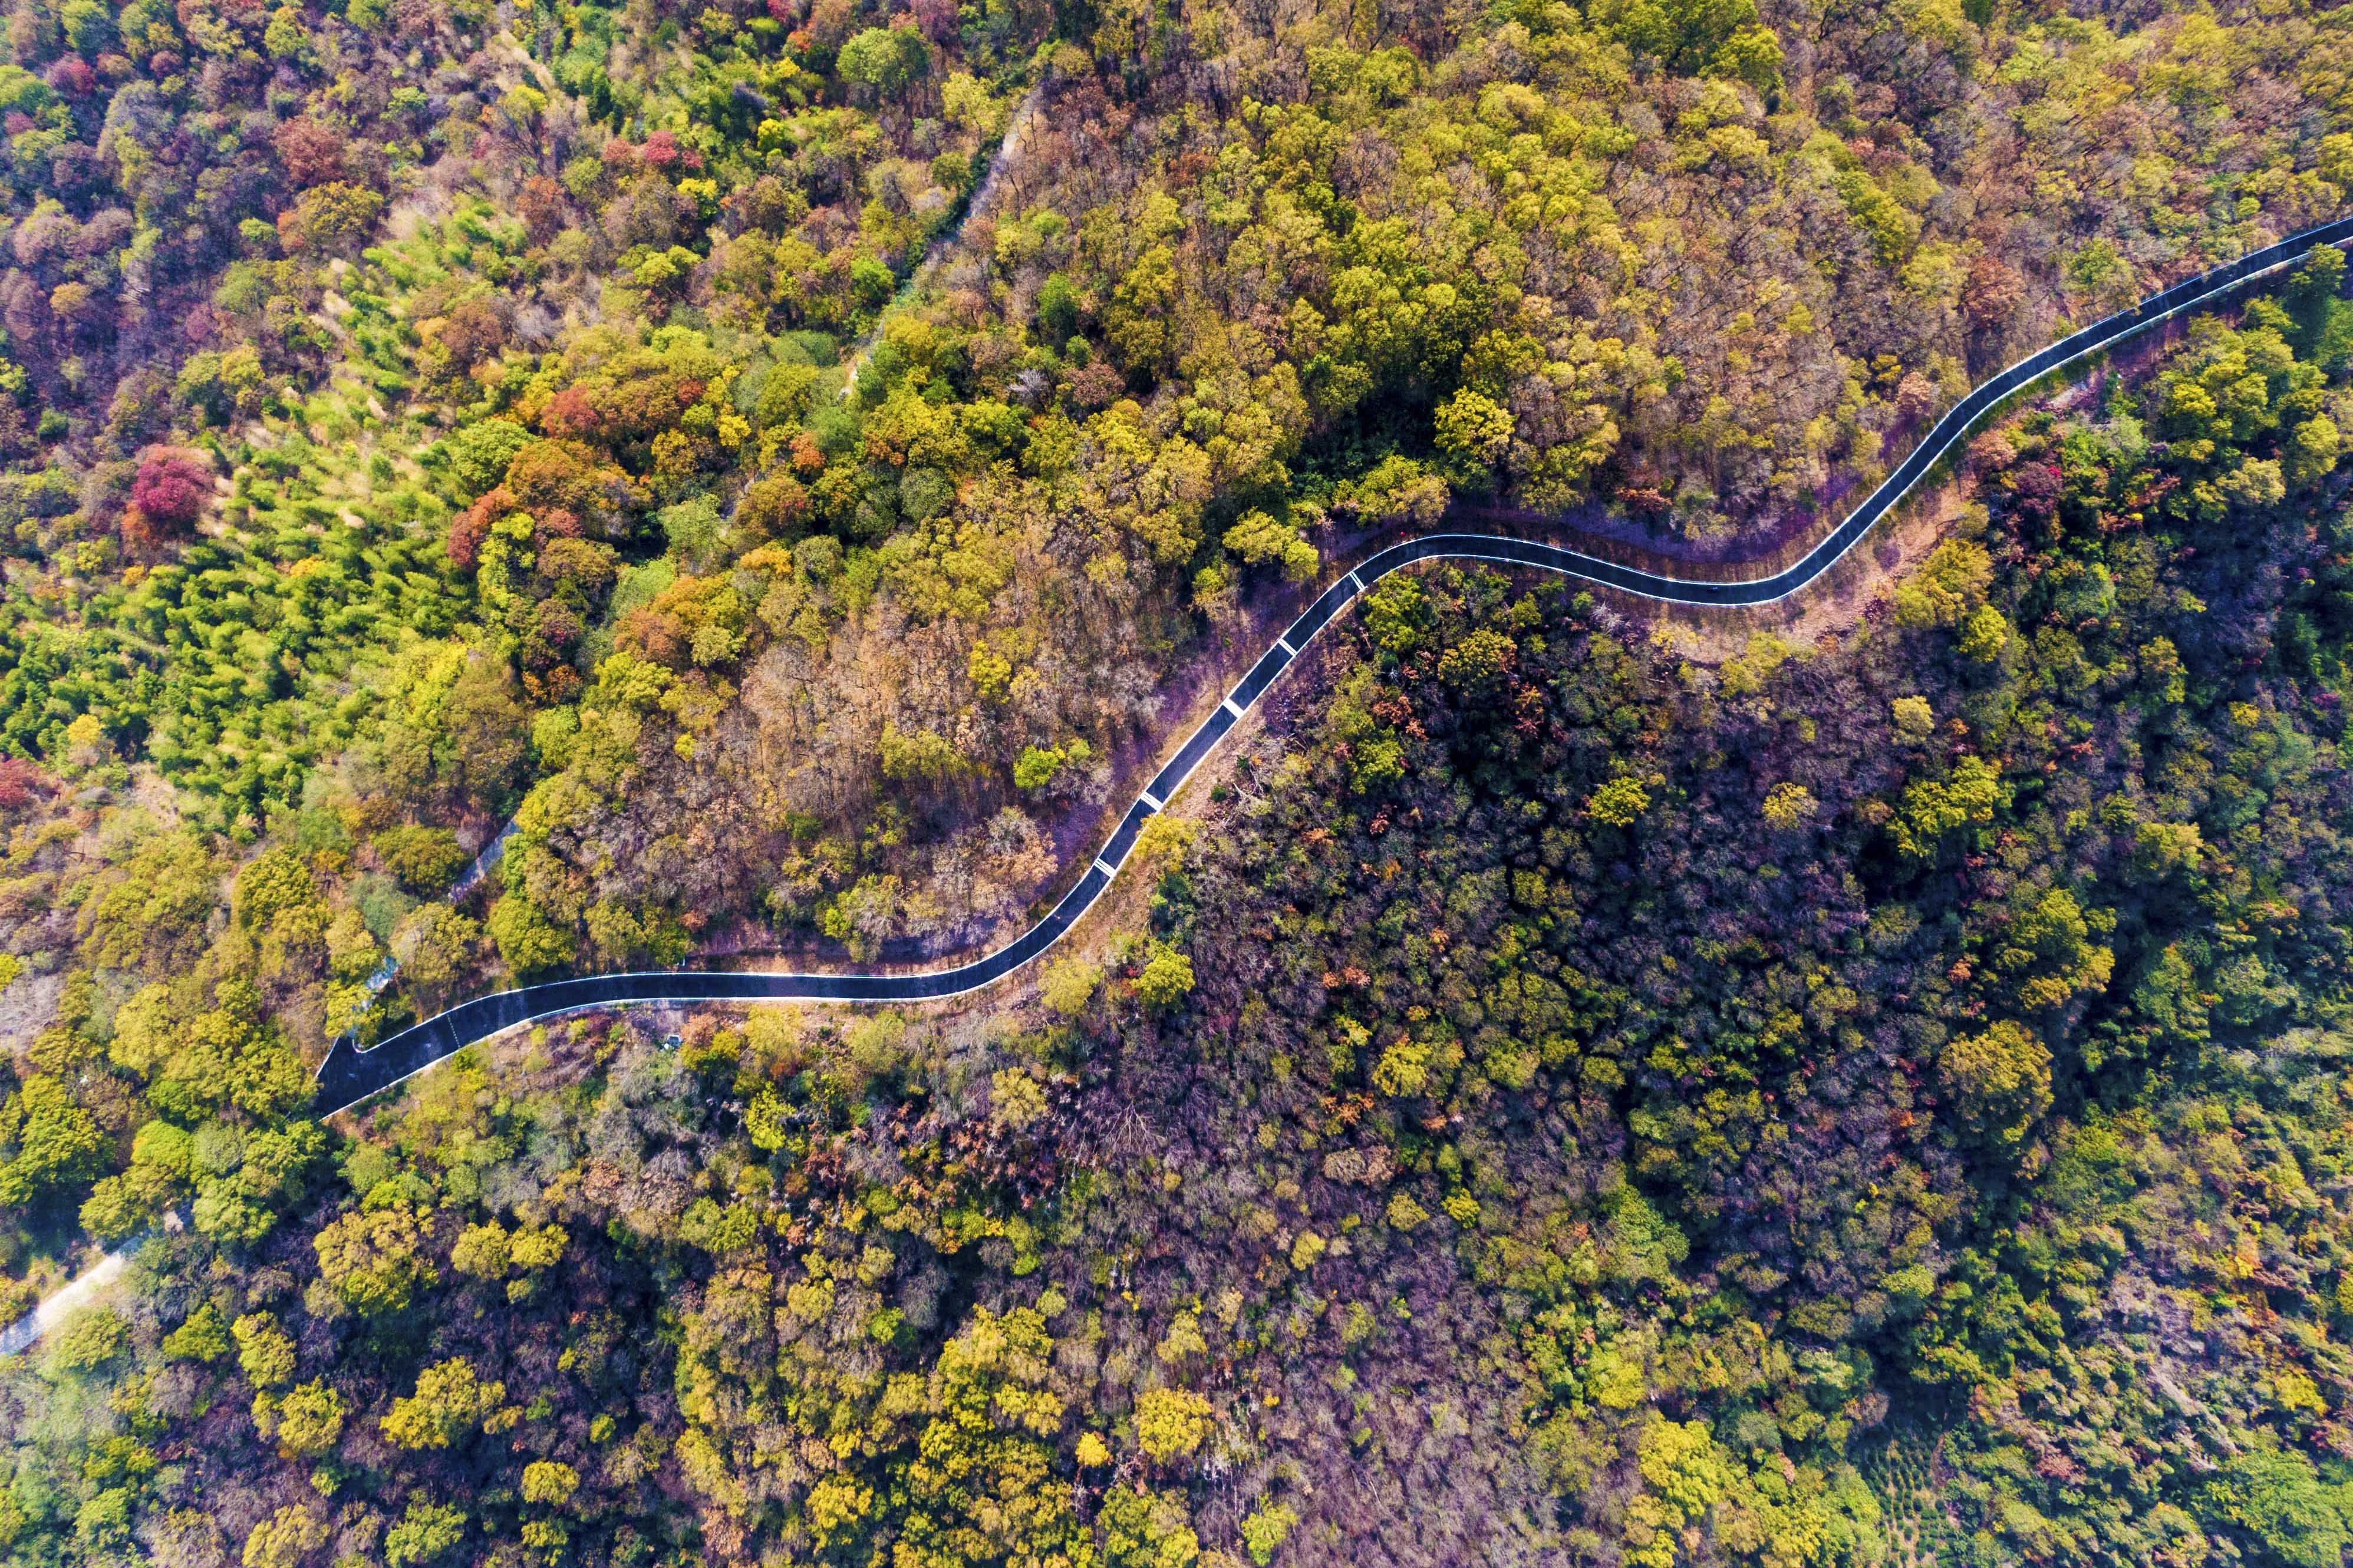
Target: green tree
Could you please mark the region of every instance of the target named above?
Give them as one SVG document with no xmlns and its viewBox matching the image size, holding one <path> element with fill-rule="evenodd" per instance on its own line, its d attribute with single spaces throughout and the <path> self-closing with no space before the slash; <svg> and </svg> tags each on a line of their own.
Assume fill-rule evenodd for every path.
<svg viewBox="0 0 2353 1568">
<path fill-rule="evenodd" d="M 1471 632 L 1441 654 L 1439 666 L 1440 679 L 1467 697 L 1476 698 L 1493 692 L 1507 680 L 1517 665 L 1518 650 L 1513 638 L 1490 627 L 1482 627 Z"/>
<path fill-rule="evenodd" d="M 1644 1489 L 1627 1508 L 1626 1561 L 1641 1568 L 1672 1568 L 1681 1556 L 1675 1547 L 1682 1532 L 1697 1530 L 1740 1479 L 1732 1461 L 1702 1421 L 1678 1422 L 1657 1417 L 1643 1427 L 1638 1443 L 1637 1460 Z"/>
<path fill-rule="evenodd" d="M 492 1418 L 504 1398 L 504 1385 L 499 1382 L 481 1383 L 469 1361 L 452 1357 L 421 1371 L 413 1394 L 397 1399 L 379 1424 L 387 1440 L 398 1447 L 414 1450 L 448 1448 Z"/>
<path fill-rule="evenodd" d="M 425 1568 L 452 1553 L 464 1538 L 467 1515 L 457 1507 L 432 1504 L 422 1493 L 412 1495 L 404 1516 L 385 1531 L 383 1549 L 386 1568 Z"/>
<path fill-rule="evenodd" d="M 419 1291 L 438 1281 L 438 1272 L 422 1254 L 427 1230 L 417 1211 L 396 1201 L 347 1214 L 323 1226 L 313 1240 L 323 1279 L 345 1304 L 364 1316 L 382 1317 L 406 1310 Z"/>
<path fill-rule="evenodd" d="M 114 44 L 117 37 L 115 22 L 107 6 L 97 0 L 67 0 L 57 14 L 69 47 L 88 58 L 93 59 Z"/>
<path fill-rule="evenodd" d="M 1180 286 L 1174 252 L 1168 246 L 1152 246 L 1131 266 L 1113 289 L 1112 301 L 1103 317 L 1103 331 L 1119 363 L 1131 371 L 1155 373 L 1163 368 L 1176 342 L 1173 321 Z"/>
<path fill-rule="evenodd" d="M 1135 995 L 1150 1009 L 1164 1010 L 1173 1007 L 1190 993 L 1196 982 L 1191 958 L 1175 948 L 1157 941 L 1152 944 L 1145 964 L 1133 982 Z"/>
<path fill-rule="evenodd" d="M 1755 0 L 1604 0 L 1589 13 L 1610 37 L 1678 74 L 1724 76 L 1746 80 L 1762 89 L 1778 83 L 1781 51 L 1772 34 L 1759 24 Z"/>
<path fill-rule="evenodd" d="M 1300 1521 L 1297 1511 L 1286 1503 L 1267 1501 L 1241 1521 L 1240 1531 L 1244 1543 L 1252 1562 L 1261 1568 L 1269 1568 L 1276 1553 Z"/>
<path fill-rule="evenodd" d="M 1049 346 L 1060 347 L 1079 332 L 1081 322 L 1081 302 L 1078 291 L 1066 276 L 1058 272 L 1050 275 L 1040 288 L 1037 298 L 1036 315 L 1040 335 Z"/>
<path fill-rule="evenodd" d="M 2353 357 L 2353 301 L 2342 298 L 2348 263 L 2343 250 L 2336 246 L 2316 246 L 2284 291 L 2283 303 L 2294 321 L 2293 344 L 2299 358 L 2315 364 L 2327 375 L 2337 375 Z"/>
<path fill-rule="evenodd" d="M 102 1169 L 108 1144 L 95 1120 L 57 1079 L 37 1073 L 25 1079 L 19 1090 L 0 1104 L 0 1204 L 20 1208 L 93 1178 Z"/>
<path fill-rule="evenodd" d="M 74 1313 L 55 1333 L 49 1349 L 48 1364 L 55 1372 L 69 1377 L 80 1377 L 113 1363 L 130 1346 L 130 1327 L 119 1314 L 106 1307 L 86 1307 Z"/>
<path fill-rule="evenodd" d="M 1228 551 L 1250 565 L 1278 564 L 1285 580 L 1296 584 L 1313 581 L 1322 563 L 1319 553 L 1293 527 L 1277 521 L 1263 510 L 1250 510 L 1225 532 L 1222 542 Z"/>
<path fill-rule="evenodd" d="M 1947 1043 L 1938 1059 L 1939 1078 L 1966 1122 L 2000 1147 L 2018 1145 L 2052 1104 L 2051 1055 L 2044 1044 L 2020 1023 L 2000 1019 L 1979 1033 L 1957 1037 Z"/>
<path fill-rule="evenodd" d="M 464 868 L 468 858 L 451 830 L 404 824 L 375 835 L 370 844 L 383 868 L 408 890 L 421 896 L 436 895 L 446 889 Z"/>
<path fill-rule="evenodd" d="M 1605 781 L 1586 802 L 1586 813 L 1595 820 L 1619 828 L 1630 827 L 1650 805 L 1650 795 L 1641 782 L 1630 777 L 1621 776 Z"/>
<path fill-rule="evenodd" d="M 238 919 L 251 929 L 266 929 L 280 912 L 312 902 L 317 897 L 317 886 L 308 865 L 290 848 L 280 847 L 266 851 L 253 859 L 238 874 L 232 905 Z"/>
<path fill-rule="evenodd" d="M 2297 1568 L 2335 1568 L 2353 1546 L 2353 1488 L 2323 1481 L 2311 1459 L 2301 1453 L 2276 1446 L 2275 1440 L 2228 1458 L 2202 1489 L 2203 1513 L 2216 1523 L 2244 1531 L 2278 1561 Z"/>
<path fill-rule="evenodd" d="M 248 1536 L 241 1559 L 246 1568 L 298 1568 L 328 1543 L 332 1531 L 305 1504 L 288 1504 L 255 1526 Z"/>
<path fill-rule="evenodd" d="M 1510 410 L 1469 388 L 1461 388 L 1436 411 L 1435 437 L 1439 449 L 1479 469 L 1500 462 L 1509 448 L 1517 423 Z"/>
<path fill-rule="evenodd" d="M 1087 1009 L 1102 980 L 1102 968 L 1078 956 L 1061 958 L 1046 966 L 1039 996 L 1049 1009 L 1066 1018 L 1076 1018 Z"/>
<path fill-rule="evenodd" d="M 231 1329 L 237 1344 L 240 1370 L 256 1391 L 274 1391 L 290 1383 L 298 1367 L 296 1345 L 272 1315 L 265 1312 L 246 1314 L 236 1321 Z"/>
<path fill-rule="evenodd" d="M 437 1006 L 470 973 L 480 932 L 480 924 L 444 903 L 421 904 L 404 916 L 390 936 L 391 953 L 400 963 L 403 981 L 420 998 Z"/>
<path fill-rule="evenodd" d="M 1134 1416 L 1137 1443 L 1146 1456 L 1162 1464 L 1192 1457 L 1201 1447 L 1212 1430 L 1214 1412 L 1207 1398 L 1190 1390 L 1153 1389 L 1137 1395 Z"/>
<path fill-rule="evenodd" d="M 522 1495 L 526 1502 L 543 1506 L 558 1507 L 569 1501 L 580 1486 L 581 1477 L 573 1466 L 557 1461 L 535 1460 L 527 1465 L 522 1474 Z"/>
<path fill-rule="evenodd" d="M 837 70 L 844 80 L 869 86 L 886 96 L 896 97 L 924 76 L 930 68 L 931 51 L 921 33 L 913 27 L 897 26 L 887 28 L 869 27 L 844 43 L 837 58 Z"/>
<path fill-rule="evenodd" d="M 1889 827 L 1899 849 L 1907 857 L 1923 859 L 1934 858 L 1948 837 L 1965 827 L 1981 827 L 1990 823 L 1997 809 L 2007 803 L 2010 793 L 1991 767 L 1975 754 L 1960 757 L 1946 780 L 1916 780 L 1907 785 Z"/>
<path fill-rule="evenodd" d="M 944 781 L 961 774 L 969 766 L 949 740 L 928 729 L 903 730 L 887 723 L 880 745 L 880 765 L 884 777 L 899 782 L 929 783 Z"/>
<path fill-rule="evenodd" d="M 1956 647 L 1964 657 L 1979 663 L 1989 663 L 1999 658 L 2010 644 L 2010 626 L 2000 611 L 1991 605 L 1979 605 L 1963 624 Z"/>
<path fill-rule="evenodd" d="M 1991 560 L 1983 547 L 1968 540 L 1948 540 L 1936 546 L 1921 566 L 1898 586 L 1894 600 L 1894 616 L 1899 625 L 1917 628 L 1958 626 L 1983 601 L 1992 576 Z"/>
<path fill-rule="evenodd" d="M 567 966 L 575 961 L 575 950 L 572 935 L 558 927 L 523 894 L 509 892 L 493 906 L 488 922 L 489 932 L 509 971 L 521 977 Z"/>
<path fill-rule="evenodd" d="M 340 1440 L 349 1410 L 343 1396 L 323 1382 L 313 1380 L 291 1389 L 277 1405 L 277 1439 L 280 1453 L 291 1458 L 314 1458 L 332 1451 Z"/>
<path fill-rule="evenodd" d="M 1053 1440 L 1064 1426 L 1065 1403 L 1050 1386 L 1053 1343 L 1037 1310 L 1018 1307 L 1000 1315 L 979 1307 L 942 1350 L 923 1412 L 923 1425 L 892 1490 L 905 1499 L 901 1552 L 923 1562 L 1083 1562 L 1092 1548 L 1068 1483 L 1056 1479 Z M 820 1523 L 836 1539 L 873 1505 L 871 1493 L 843 1489 Z M 811 1496 L 810 1513 L 819 1516 L 818 1498 Z"/>
<path fill-rule="evenodd" d="M 196 1308 L 164 1341 L 161 1348 L 166 1359 L 210 1363 L 227 1354 L 230 1347 L 228 1328 L 216 1306 L 207 1300 Z"/>
</svg>

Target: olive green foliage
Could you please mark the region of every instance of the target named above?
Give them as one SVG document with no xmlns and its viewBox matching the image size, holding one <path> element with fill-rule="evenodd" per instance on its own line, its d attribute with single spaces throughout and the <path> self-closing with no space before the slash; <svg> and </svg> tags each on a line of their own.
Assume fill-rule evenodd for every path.
<svg viewBox="0 0 2353 1568">
<path fill-rule="evenodd" d="M 459 1056 L 363 1121 L 257 1247 L 193 1229 L 155 1244 L 120 1308 L 78 1321 L 21 1380 L 8 1430 L 22 1540 L 86 1558 L 134 1531 L 209 1539 L 163 1488 L 154 1454 L 265 1489 L 247 1541 L 299 1560 L 323 1510 L 404 1563 L 498 1552 L 1108 1563 L 1461 1561 L 1557 1528 L 1622 1562 L 1878 1563 L 1973 1540 L 1988 1560 L 2328 1562 L 2348 1538 L 2349 1479 L 2324 1440 L 2337 1403 L 2345 1093 L 2333 916 L 2346 894 L 2336 750 L 2353 625 L 2337 617 L 2343 509 L 2316 486 L 2205 516 L 2194 483 L 2274 451 L 2294 429 L 2202 457 L 2138 444 L 2162 377 L 2064 422 L 2029 414 L 1979 455 L 1980 515 L 1890 599 L 1973 596 L 2013 628 L 1998 659 L 1968 652 L 1965 613 L 1877 615 L 1803 651 L 1765 639 L 1709 671 L 1560 588 L 1440 567 L 1384 586 L 1342 637 L 1328 694 L 1243 746 L 1225 805 L 1136 848 L 1145 928 L 1060 961 L 1039 1003 L 988 1020 L 771 1011 L 694 1017 L 672 1048 L 628 1019 L 594 1019 Z M 243 1170 L 261 1135 L 210 1124 L 140 1137 L 157 1172 Z M 242 880 L 248 919 L 306 897 L 282 860 Z M 115 1009 L 126 1056 L 149 1051 L 136 998 Z M 1394 766 L 1359 784 L 1357 755 L 1378 734 Z M 2193 1335 L 2144 1332 L 2152 1311 L 2205 1325 Z"/>
<path fill-rule="evenodd" d="M 448 1067 L 341 1131 L 309 1120 L 310 1064 L 504 977 L 681 962 L 714 936 L 872 961 L 944 952 L 1023 922 L 1118 767 L 1162 737 L 1170 662 L 1257 640 L 1256 617 L 1366 533 L 1436 525 L 1459 500 L 1582 509 L 1706 543 L 1810 521 L 1883 471 L 1975 375 L 2155 284 L 2339 210 L 2353 184 L 2344 16 L 2301 5 L 2107 17 L 1907 3 L 1792 18 L 1736 0 L 1257 11 L 1222 7 L 199 5 L 20 6 L 7 32 L 0 358 L 0 1307 L 109 1245 L 145 1237 L 127 1289 L 0 1373 L 0 1552 L 27 1563 L 688 1562 L 1889 1561 L 1932 1537 L 1979 1560 L 2333 1563 L 2347 1545 L 2339 1199 L 2346 429 L 2353 318 L 2334 250 L 2060 419 L 2032 414 L 1970 448 L 1961 524 L 1851 634 L 1684 663 L 1577 599 L 1443 571 L 1381 584 L 1307 719 L 1250 745 L 1190 844 L 1163 817 L 1134 857 L 1141 924 L 1042 975 L 1041 1016 L 695 1018 L 676 1051 L 606 1020 Z M 456 879 L 511 814 L 517 831 L 487 889 Z"/>
</svg>

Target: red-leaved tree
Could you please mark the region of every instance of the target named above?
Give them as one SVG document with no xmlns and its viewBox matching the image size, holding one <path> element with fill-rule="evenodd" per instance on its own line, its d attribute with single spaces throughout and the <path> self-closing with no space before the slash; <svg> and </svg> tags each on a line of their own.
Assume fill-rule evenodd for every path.
<svg viewBox="0 0 2353 1568">
<path fill-rule="evenodd" d="M 184 449 L 157 447 L 142 451 L 121 525 L 123 542 L 135 552 L 151 552 L 191 530 L 201 515 L 211 484 L 211 470 L 200 456 Z"/>
</svg>

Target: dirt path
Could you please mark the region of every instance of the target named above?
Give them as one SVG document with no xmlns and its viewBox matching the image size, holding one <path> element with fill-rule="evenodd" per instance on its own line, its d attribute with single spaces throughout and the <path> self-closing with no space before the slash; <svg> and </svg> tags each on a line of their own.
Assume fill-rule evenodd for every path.
<svg viewBox="0 0 2353 1568">
<path fill-rule="evenodd" d="M 0 1354 L 17 1354 L 32 1348 L 42 1337 L 95 1300 L 120 1278 L 128 1265 L 129 1247 L 110 1253 L 37 1306 L 34 1310 L 0 1331 Z"/>
</svg>

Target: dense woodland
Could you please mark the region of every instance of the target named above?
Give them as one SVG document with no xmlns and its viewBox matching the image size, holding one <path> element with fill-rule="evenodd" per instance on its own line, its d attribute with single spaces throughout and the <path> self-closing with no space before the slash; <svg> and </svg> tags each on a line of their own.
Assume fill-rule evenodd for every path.
<svg viewBox="0 0 2353 1568">
<path fill-rule="evenodd" d="M 2340 448 L 2353 320 L 2337 253 L 2095 393 L 1979 437 L 1957 469 L 1965 522 L 1856 626 L 1711 664 L 1568 588 L 1439 571 L 1384 586 L 1199 805 L 1154 830 L 1127 911 L 1022 989 L 965 1014 L 591 1018 L 449 1065 L 345 1127 L 310 1114 L 314 1061 L 493 983 L 763 951 L 804 963 L 940 957 L 1023 924 L 1215 665 L 1355 541 L 1470 508 L 1554 516 L 1678 555 L 1740 556 L 1821 528 L 1978 375 L 2117 302 L 2340 211 L 2353 188 L 2353 11 L 1624 1 L 1454 8 L 804 5 L 66 4 L 8 13 L 0 280 L 0 1319 L 110 1245 L 145 1236 L 126 1291 L 0 1371 L 0 1552 L 27 1563 L 1283 1562 L 2339 1563 L 2353 1542 L 2353 1291 L 2342 1288 L 2344 713 L 2353 594 Z M 504 861 L 462 886 L 469 859 L 512 819 Z"/>
<path fill-rule="evenodd" d="M 93 1205 L 193 1194 L 191 1219 L 139 1249 L 129 1290 L 5 1369 L 6 1531 L 24 1562 L 804 1562 L 1155 1563 L 1374 1562 L 2338 1563 L 2353 1540 L 2346 1268 L 2346 658 L 2353 644 L 2353 536 L 2332 451 L 2353 321 L 2334 252 L 2073 416 L 2032 412 L 1973 444 L 1969 520 L 1855 626 L 1799 648 L 1766 634 L 1713 669 L 1564 585 L 1439 568 L 1384 584 L 1196 816 L 1155 824 L 1124 919 L 1049 965 L 1035 991 L 943 1017 L 797 1012 L 588 1018 L 463 1055 L 340 1131 L 285 1113 L 251 983 L 230 978 L 147 1093 L 160 1110 Z M 67 1061 L 133 1057 L 152 1026 L 142 997 L 43 1037 Z M 279 921 L 289 860 L 240 875 L 237 931 Z M 163 1109 L 217 1081 L 255 1098 L 213 1117 Z M 11 1176 L 58 1144 L 26 1120 Z"/>
</svg>

